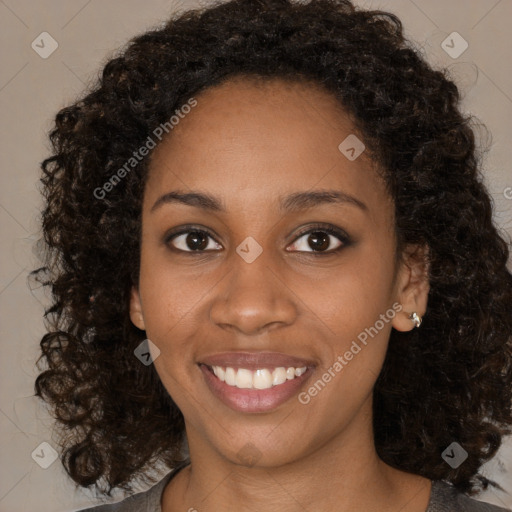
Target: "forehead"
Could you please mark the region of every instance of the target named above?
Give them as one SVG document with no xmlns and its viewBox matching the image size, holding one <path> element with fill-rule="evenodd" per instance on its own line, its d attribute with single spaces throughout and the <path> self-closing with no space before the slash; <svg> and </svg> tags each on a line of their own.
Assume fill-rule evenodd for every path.
<svg viewBox="0 0 512 512">
<path fill-rule="evenodd" d="M 353 125 L 334 96 L 313 82 L 300 82 L 275 78 L 263 80 L 252 77 L 235 77 L 226 82 L 208 89 L 197 96 L 197 106 L 177 124 L 154 153 L 155 160 L 164 152 L 186 154 L 189 159 L 206 151 L 210 156 L 225 155 L 227 151 L 256 155 L 272 152 L 279 162 L 293 156 L 285 151 L 292 148 L 297 161 L 301 158 L 306 160 L 319 151 L 323 153 L 330 145 L 331 153 L 337 149 L 340 134 L 355 132 Z"/>
<path fill-rule="evenodd" d="M 248 206 L 248 201 L 270 202 L 273 198 L 293 191 L 335 187 L 353 195 L 374 195 L 368 200 L 375 202 L 384 189 L 373 163 L 364 152 L 354 160 L 350 160 L 339 148 L 342 142 L 357 135 L 354 125 L 335 97 L 316 83 L 272 79 L 264 81 L 238 77 L 220 85 L 207 89 L 196 97 L 197 105 L 183 117 L 151 155 L 151 161 L 147 195 L 151 196 L 173 189 L 202 189 L 220 197 L 227 196 L 241 208 Z"/>
</svg>

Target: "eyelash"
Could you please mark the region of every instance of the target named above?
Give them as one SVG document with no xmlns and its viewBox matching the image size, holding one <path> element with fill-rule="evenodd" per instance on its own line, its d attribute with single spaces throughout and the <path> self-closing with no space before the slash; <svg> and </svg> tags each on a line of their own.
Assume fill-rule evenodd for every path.
<svg viewBox="0 0 512 512">
<path fill-rule="evenodd" d="M 327 251 L 287 251 L 292 252 L 304 253 L 315 257 L 332 255 L 351 245 L 352 241 L 348 234 L 341 230 L 325 224 L 312 224 L 306 229 L 299 232 L 291 244 L 294 244 L 305 235 L 317 232 L 326 233 L 335 237 L 341 242 L 341 245 L 335 249 Z M 217 243 L 213 234 L 208 230 L 203 228 L 199 228 L 192 225 L 182 226 L 178 231 L 173 231 L 167 234 L 164 239 L 165 244 L 169 246 L 171 241 L 178 236 L 194 232 L 205 234 L 211 238 Z M 174 248 L 170 249 L 182 253 L 188 253 L 192 255 L 203 255 L 208 252 L 216 252 L 209 250 L 185 250 Z"/>
</svg>

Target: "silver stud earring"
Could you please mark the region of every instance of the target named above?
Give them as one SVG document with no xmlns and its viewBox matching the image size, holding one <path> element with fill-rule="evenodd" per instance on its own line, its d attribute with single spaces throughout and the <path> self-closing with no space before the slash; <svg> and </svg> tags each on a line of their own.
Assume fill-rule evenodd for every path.
<svg viewBox="0 0 512 512">
<path fill-rule="evenodd" d="M 420 326 L 422 322 L 422 318 L 415 312 L 414 312 L 409 315 L 409 319 L 414 323 L 416 328 L 420 327 Z"/>
</svg>

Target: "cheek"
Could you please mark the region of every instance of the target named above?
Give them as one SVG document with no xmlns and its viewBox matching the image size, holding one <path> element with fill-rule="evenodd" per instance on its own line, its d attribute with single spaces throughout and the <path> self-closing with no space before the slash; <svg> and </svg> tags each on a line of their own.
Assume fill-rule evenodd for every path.
<svg viewBox="0 0 512 512">
<path fill-rule="evenodd" d="M 321 313 L 321 321 L 330 328 L 323 330 L 324 336 L 317 348 L 322 354 L 322 366 L 318 368 L 305 391 L 299 399 L 306 409 L 315 410 L 315 415 L 319 420 L 315 428 L 324 429 L 334 434 L 341 425 L 347 423 L 370 397 L 386 356 L 392 320 L 396 314 L 388 289 L 386 280 L 379 284 L 378 279 L 380 273 L 374 268 L 375 274 L 369 270 L 367 274 L 349 273 L 329 283 L 329 291 L 316 298 L 315 303 Z"/>
<path fill-rule="evenodd" d="M 378 251 L 379 244 L 367 244 L 331 273 L 330 278 L 323 280 L 322 286 L 315 286 L 312 293 L 306 294 L 306 284 L 299 295 L 309 296 L 308 303 L 324 328 L 323 352 L 322 359 L 324 366 L 315 378 L 328 382 L 332 392 L 322 393 L 323 397 L 319 402 L 324 401 L 332 406 L 338 399 L 340 393 L 344 395 L 344 400 L 356 404 L 370 392 L 382 366 L 386 353 L 393 318 L 399 305 L 394 303 L 393 290 L 394 262 L 392 249 Z M 350 389 L 349 395 L 344 394 Z M 385 246 L 382 241 L 380 247 Z"/>
<path fill-rule="evenodd" d="M 364 247 L 358 248 L 348 255 L 342 264 L 325 271 L 321 278 L 314 281 L 307 277 L 296 278 L 293 286 L 299 296 L 304 298 L 307 305 L 324 324 L 329 327 L 333 336 L 341 339 L 337 349 L 342 349 L 348 341 L 355 338 L 363 330 L 374 325 L 381 315 L 391 308 L 394 300 L 393 292 L 394 286 L 394 260 L 390 251 L 379 251 L 377 245 L 368 243 Z"/>
<path fill-rule="evenodd" d="M 181 411 L 194 418 L 194 412 L 190 408 L 190 397 L 194 391 L 194 383 L 200 376 L 195 363 L 196 337 L 192 335 L 197 331 L 198 322 L 197 317 L 203 307 L 201 299 L 205 291 L 200 279 L 189 279 L 166 262 L 153 257 L 142 260 L 139 286 L 142 302 L 147 337 L 157 346 L 160 353 L 154 361 L 155 369 L 163 385 Z"/>
<path fill-rule="evenodd" d="M 139 288 L 142 304 L 147 337 L 157 346 L 160 352 L 154 363 L 163 384 L 177 402 L 184 391 L 191 387 L 197 368 L 194 363 L 198 344 L 195 336 L 201 323 L 198 317 L 204 317 L 208 291 L 214 285 L 208 283 L 207 277 L 201 278 L 197 276 L 197 271 L 192 278 L 193 271 L 187 272 L 181 267 L 171 265 L 165 255 L 158 254 L 158 250 L 148 252 L 142 254 Z"/>
<path fill-rule="evenodd" d="M 195 317 L 215 284 L 214 278 L 206 273 L 201 275 L 193 263 L 179 265 L 172 261 L 164 248 L 151 249 L 143 247 L 141 258 L 140 280 L 139 285 L 146 327 L 146 332 L 163 342 L 170 337 L 176 339 L 175 331 Z"/>
</svg>

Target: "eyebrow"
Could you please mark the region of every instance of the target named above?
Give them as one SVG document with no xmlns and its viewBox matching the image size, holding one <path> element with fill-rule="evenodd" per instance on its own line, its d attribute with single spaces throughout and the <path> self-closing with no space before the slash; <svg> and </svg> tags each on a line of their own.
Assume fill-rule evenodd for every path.
<svg viewBox="0 0 512 512">
<path fill-rule="evenodd" d="M 315 191 L 296 192 L 284 197 L 279 197 L 279 204 L 281 212 L 294 212 L 307 209 L 324 204 L 335 203 L 355 206 L 367 213 L 368 207 L 360 200 L 348 194 L 338 190 L 317 190 Z M 170 204 L 174 203 L 186 205 L 210 211 L 226 213 L 226 209 L 221 200 L 218 198 L 209 194 L 198 192 L 190 192 L 172 191 L 161 196 L 153 205 L 150 211 L 153 212 L 164 204 Z"/>
</svg>

